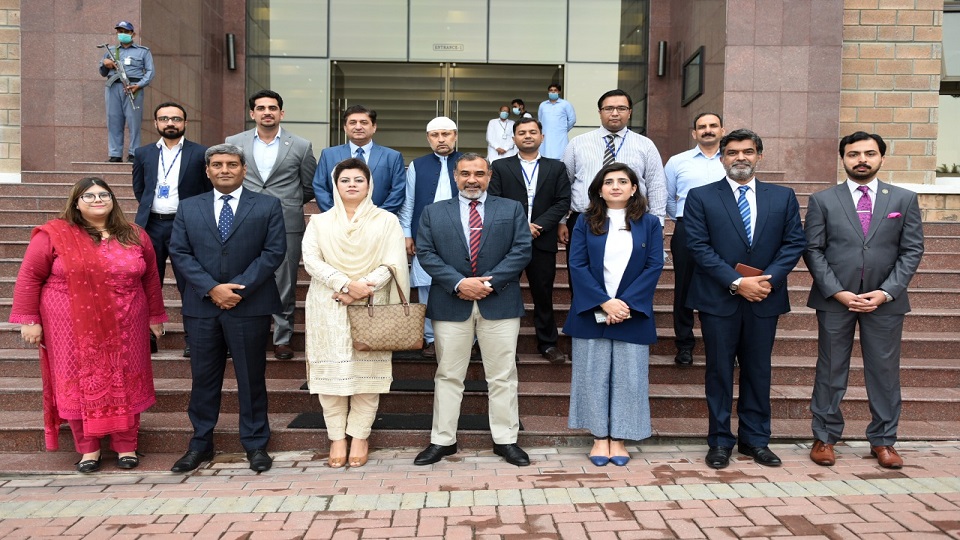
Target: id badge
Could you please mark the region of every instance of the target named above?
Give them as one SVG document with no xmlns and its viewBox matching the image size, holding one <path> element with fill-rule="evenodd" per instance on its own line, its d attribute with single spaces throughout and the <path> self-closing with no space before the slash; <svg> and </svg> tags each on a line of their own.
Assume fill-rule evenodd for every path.
<svg viewBox="0 0 960 540">
<path fill-rule="evenodd" d="M 132 65 L 132 57 L 128 57 L 130 56 L 124 58 L 124 65 L 128 66 Z"/>
<path fill-rule="evenodd" d="M 162 184 L 161 184 L 158 189 L 158 198 L 168 198 L 170 190 L 168 185 Z"/>
</svg>

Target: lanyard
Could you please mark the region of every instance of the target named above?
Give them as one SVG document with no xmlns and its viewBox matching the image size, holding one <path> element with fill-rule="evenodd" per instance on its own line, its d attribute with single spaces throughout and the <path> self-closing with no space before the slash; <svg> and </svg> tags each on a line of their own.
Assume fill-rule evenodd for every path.
<svg viewBox="0 0 960 540">
<path fill-rule="evenodd" d="M 630 130 L 627 130 L 621 139 L 621 144 L 616 148 L 616 152 L 610 142 L 609 143 L 605 137 L 604 142 L 607 148 L 613 156 L 614 161 L 617 161 L 617 157 L 624 144 L 628 134 Z"/>
<path fill-rule="evenodd" d="M 502 125 L 502 139 L 505 139 L 504 140 L 508 138 L 507 133 L 507 121 L 505 120 L 500 120 L 500 121 Z"/>
<path fill-rule="evenodd" d="M 535 164 L 529 177 L 525 169 L 521 164 L 521 170 L 523 174 L 525 182 L 529 191 L 532 187 L 532 183 L 536 177 L 537 171 L 539 164 L 539 158 L 535 163 Z"/>
<path fill-rule="evenodd" d="M 182 145 L 175 155 L 169 168 L 166 168 L 164 162 L 164 152 L 161 147 L 160 160 L 161 168 L 164 172 L 164 178 L 163 180 L 165 184 L 168 176 L 175 164 L 178 158 L 182 151 Z"/>
</svg>

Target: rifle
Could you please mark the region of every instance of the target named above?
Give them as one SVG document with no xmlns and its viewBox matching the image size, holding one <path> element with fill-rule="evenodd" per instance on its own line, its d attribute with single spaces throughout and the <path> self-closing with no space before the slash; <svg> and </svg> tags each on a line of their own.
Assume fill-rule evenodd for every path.
<svg viewBox="0 0 960 540">
<path fill-rule="evenodd" d="M 119 57 L 119 46 L 112 51 L 111 50 L 109 44 L 97 45 L 97 48 L 106 48 L 115 65 L 115 69 L 124 88 L 124 92 L 129 98 L 132 108 L 135 110 L 139 109 L 135 103 L 135 91 L 130 91 L 131 82 Z"/>
</svg>

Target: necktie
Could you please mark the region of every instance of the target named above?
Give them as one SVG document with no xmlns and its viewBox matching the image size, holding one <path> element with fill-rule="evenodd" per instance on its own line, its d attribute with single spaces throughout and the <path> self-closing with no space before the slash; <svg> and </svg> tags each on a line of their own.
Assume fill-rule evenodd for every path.
<svg viewBox="0 0 960 540">
<path fill-rule="evenodd" d="M 230 195 L 223 195 L 219 198 L 224 201 L 219 215 L 218 228 L 221 237 L 221 241 L 224 242 L 229 235 L 232 225 L 234 214 L 229 202 L 233 197 Z"/>
<path fill-rule="evenodd" d="M 479 248 L 482 230 L 482 221 L 479 213 L 476 207 L 481 203 L 478 200 L 470 201 L 469 220 L 469 225 L 470 233 L 469 240 L 471 269 L 474 276 L 477 276 Z"/>
<path fill-rule="evenodd" d="M 741 217 L 744 225 L 748 243 L 752 245 L 751 222 L 751 216 L 749 204 L 746 198 L 746 194 L 749 189 L 749 186 L 740 186 L 739 189 L 738 205 Z"/>
<path fill-rule="evenodd" d="M 360 159 L 365 161 L 364 156 L 365 153 L 362 147 L 358 147 L 358 148 L 355 154 L 356 158 Z"/>
<path fill-rule="evenodd" d="M 615 158 L 614 153 L 614 142 L 616 138 L 616 134 L 610 134 L 604 137 L 606 143 L 605 148 L 603 159 L 603 166 L 606 166 L 614 162 Z"/>
<path fill-rule="evenodd" d="M 857 188 L 862 194 L 859 200 L 856 208 L 858 216 L 864 236 L 866 237 L 870 227 L 872 216 L 872 202 L 869 195 L 869 190 L 867 186 L 860 186 Z"/>
</svg>

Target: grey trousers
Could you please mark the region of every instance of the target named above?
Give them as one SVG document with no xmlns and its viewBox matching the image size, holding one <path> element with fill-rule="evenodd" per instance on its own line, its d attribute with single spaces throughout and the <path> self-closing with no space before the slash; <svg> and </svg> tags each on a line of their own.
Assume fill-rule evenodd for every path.
<svg viewBox="0 0 960 540">
<path fill-rule="evenodd" d="M 275 277 L 283 307 L 281 314 L 273 314 L 274 327 L 273 340 L 275 345 L 289 345 L 293 334 L 296 303 L 296 290 L 298 270 L 302 252 L 302 246 L 303 232 L 286 234 L 287 249 L 285 258 L 275 273 Z"/>
</svg>

